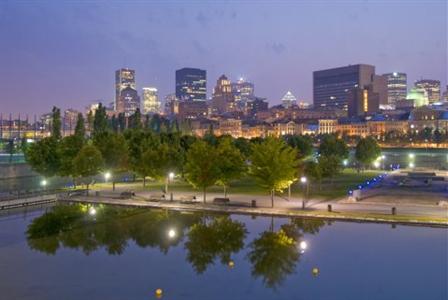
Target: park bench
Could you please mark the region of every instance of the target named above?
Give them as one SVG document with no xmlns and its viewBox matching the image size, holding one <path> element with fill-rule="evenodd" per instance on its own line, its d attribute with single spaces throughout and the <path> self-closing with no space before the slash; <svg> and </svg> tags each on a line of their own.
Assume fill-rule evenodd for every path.
<svg viewBox="0 0 448 300">
<path fill-rule="evenodd" d="M 213 201 L 214 204 L 223 205 L 229 204 L 230 201 L 229 198 L 222 198 L 216 197 L 218 198 L 214 198 Z"/>
<path fill-rule="evenodd" d="M 149 200 L 152 201 L 158 201 L 165 200 L 166 198 L 165 194 L 152 194 L 149 196 Z"/>
<path fill-rule="evenodd" d="M 120 199 L 128 199 L 133 197 L 134 195 L 135 197 L 135 193 L 132 191 L 124 191 L 120 193 Z"/>
<path fill-rule="evenodd" d="M 179 198 L 181 203 L 195 203 L 200 202 L 196 197 L 195 195 L 184 195 Z"/>
</svg>

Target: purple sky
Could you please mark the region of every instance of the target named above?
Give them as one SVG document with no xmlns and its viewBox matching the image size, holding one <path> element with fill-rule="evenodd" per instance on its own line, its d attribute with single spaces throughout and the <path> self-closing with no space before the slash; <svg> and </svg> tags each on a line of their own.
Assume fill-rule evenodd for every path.
<svg viewBox="0 0 448 300">
<path fill-rule="evenodd" d="M 256 95 L 268 98 L 271 104 L 276 104 L 286 91 L 290 90 L 300 99 L 312 101 L 312 71 L 327 68 L 359 63 L 375 64 L 378 73 L 399 71 L 408 73 L 408 85 L 421 78 L 440 79 L 444 87 L 447 80 L 447 5 L 445 0 L 435 1 L 423 0 L 329 1 L 214 1 L 163 1 L 150 3 L 141 1 L 88 2 L 74 1 L 69 2 L 55 1 L 26 2 L 0 1 L 0 113 L 41 113 L 49 111 L 52 106 L 81 109 L 98 98 L 110 103 L 114 96 L 114 71 L 121 67 L 135 68 L 138 91 L 145 86 L 157 86 L 161 98 L 174 91 L 174 71 L 184 66 L 204 68 L 208 73 L 208 94 L 222 72 L 234 80 L 242 76 L 255 83 Z"/>
</svg>

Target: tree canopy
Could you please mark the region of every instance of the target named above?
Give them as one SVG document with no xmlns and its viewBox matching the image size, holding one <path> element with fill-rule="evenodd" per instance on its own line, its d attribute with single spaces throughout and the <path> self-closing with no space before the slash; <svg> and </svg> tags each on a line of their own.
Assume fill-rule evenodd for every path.
<svg viewBox="0 0 448 300">
<path fill-rule="evenodd" d="M 271 198 L 272 206 L 274 205 L 273 198 L 273 193 L 276 191 L 281 191 L 286 188 L 296 180 L 299 162 L 297 156 L 297 150 L 289 146 L 283 141 L 277 138 L 269 137 L 259 144 L 252 144 L 252 151 L 250 169 L 250 175 L 253 176 L 259 185 L 271 192 Z"/>
</svg>

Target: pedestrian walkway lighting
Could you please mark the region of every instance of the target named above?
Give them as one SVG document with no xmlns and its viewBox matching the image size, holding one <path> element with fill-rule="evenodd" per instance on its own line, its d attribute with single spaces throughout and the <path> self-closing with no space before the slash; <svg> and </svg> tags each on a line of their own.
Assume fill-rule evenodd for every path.
<svg viewBox="0 0 448 300">
<path fill-rule="evenodd" d="M 343 165 L 345 168 L 348 164 L 348 161 L 349 160 L 345 159 L 343 161 Z"/>
<path fill-rule="evenodd" d="M 415 158 L 415 154 L 413 153 L 409 153 L 409 155 L 408 155 L 410 159 L 414 159 Z"/>
<path fill-rule="evenodd" d="M 415 166 L 416 165 L 412 162 L 409 163 L 409 168 L 414 168 Z"/>
<path fill-rule="evenodd" d="M 48 183 L 47 180 L 43 179 L 40 184 L 41 184 L 41 186 L 45 187 L 47 184 Z"/>
<path fill-rule="evenodd" d="M 106 172 L 104 175 L 105 180 L 107 183 L 108 179 L 110 179 L 111 175 L 111 173 L 110 172 Z"/>
<path fill-rule="evenodd" d="M 300 182 L 303 184 L 307 183 L 307 178 L 304 176 L 303 175 L 300 179 Z"/>
<path fill-rule="evenodd" d="M 172 239 L 176 237 L 176 231 L 174 229 L 170 229 L 168 232 L 168 236 L 171 240 Z"/>
<path fill-rule="evenodd" d="M 381 163 L 377 160 L 376 162 L 375 160 L 373 164 L 375 168 L 379 168 L 380 164 Z"/>
<path fill-rule="evenodd" d="M 174 179 L 175 175 L 173 172 L 170 172 L 167 176 L 165 182 L 165 193 L 168 194 L 168 185 L 170 181 Z"/>
</svg>

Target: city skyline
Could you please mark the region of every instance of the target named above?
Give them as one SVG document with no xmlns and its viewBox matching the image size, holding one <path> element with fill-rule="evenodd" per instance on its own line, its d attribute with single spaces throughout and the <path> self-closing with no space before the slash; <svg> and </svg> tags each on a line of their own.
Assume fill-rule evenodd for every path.
<svg viewBox="0 0 448 300">
<path fill-rule="evenodd" d="M 10 43 L 2 43 L 0 48 L 4 54 L 0 60 L 6 72 L 0 73 L 0 85 L 4 91 L 1 102 L 3 113 L 47 113 L 53 105 L 82 110 L 96 99 L 102 99 L 105 104 L 114 101 L 114 72 L 122 67 L 136 70 L 137 91 L 146 86 L 157 87 L 161 99 L 174 92 L 175 70 L 190 67 L 206 70 L 209 83 L 215 82 L 223 73 L 234 83 L 241 76 L 255 84 L 256 94 L 267 99 L 271 105 L 280 104 L 282 96 L 289 90 L 300 100 L 312 101 L 312 71 L 362 63 L 375 65 L 377 74 L 402 72 L 408 75 L 408 90 L 419 79 L 441 80 L 442 93 L 446 85 L 446 25 L 446 5 L 445 1 L 413 2 L 395 1 L 389 4 L 377 1 L 369 4 L 358 2 L 303 2 L 299 3 L 283 2 L 279 6 L 267 1 L 254 7 L 247 3 L 221 3 L 216 4 L 193 2 L 190 6 L 178 2 L 132 3 L 124 12 L 120 3 L 108 6 L 75 3 L 53 4 L 0 4 L 0 37 Z M 123 20 L 131 15 L 135 16 L 125 25 L 110 20 Z M 394 28 L 394 32 L 384 29 L 398 22 L 403 26 Z M 207 98 L 212 96 L 212 83 L 207 88 Z M 382 11 L 381 20 L 375 18 L 376 11 Z M 318 24 L 313 20 L 317 13 L 322 21 Z M 332 8 L 345 13 L 332 14 Z M 252 19 L 246 18 L 250 11 Z M 333 51 L 327 50 L 331 43 Z M 314 13 L 313 19 L 307 15 Z M 430 14 L 431 18 L 422 18 Z"/>
</svg>

